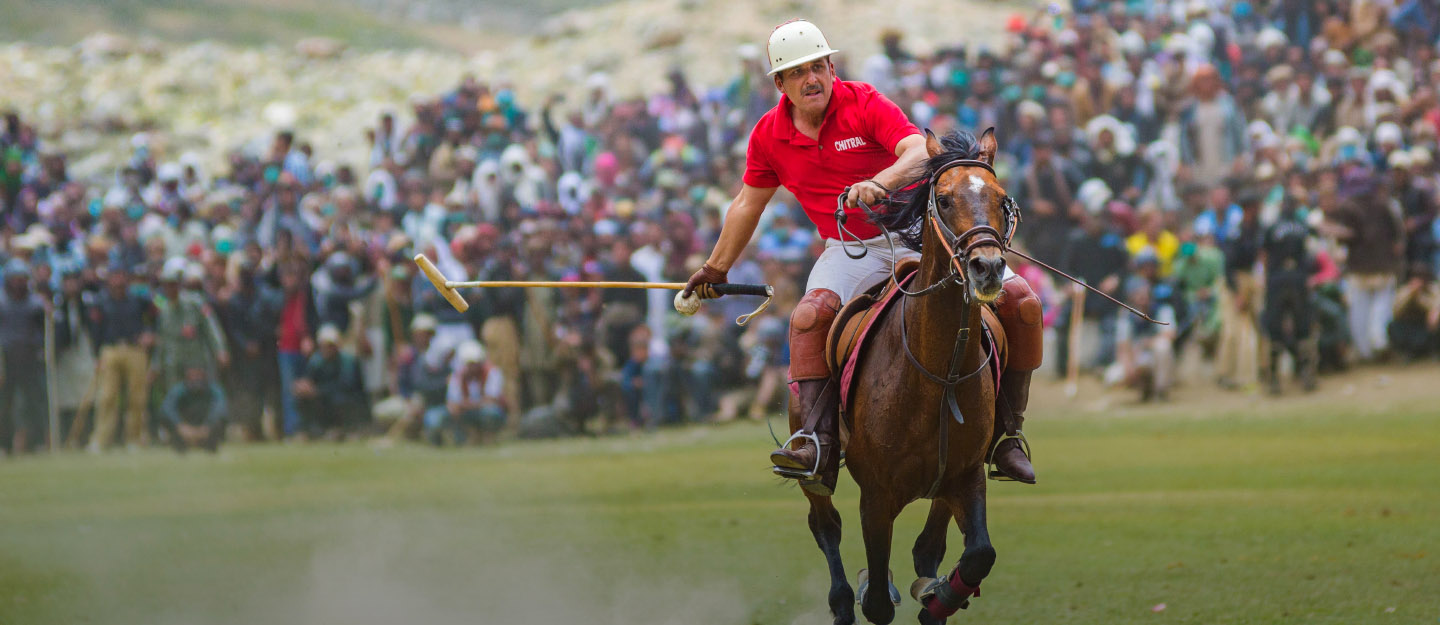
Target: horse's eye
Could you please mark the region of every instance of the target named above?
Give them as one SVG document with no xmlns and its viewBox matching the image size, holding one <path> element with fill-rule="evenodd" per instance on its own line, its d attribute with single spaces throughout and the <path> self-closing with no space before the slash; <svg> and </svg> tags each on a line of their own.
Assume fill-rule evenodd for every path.
<svg viewBox="0 0 1440 625">
<path fill-rule="evenodd" d="M 952 204 L 951 198 L 947 195 L 941 195 L 937 197 L 937 207 L 944 209 L 949 209 Z"/>
</svg>

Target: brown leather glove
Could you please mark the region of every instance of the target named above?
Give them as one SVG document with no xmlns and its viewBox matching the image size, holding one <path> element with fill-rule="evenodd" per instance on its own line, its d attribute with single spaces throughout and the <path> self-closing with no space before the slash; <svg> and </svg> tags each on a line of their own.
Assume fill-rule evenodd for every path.
<svg viewBox="0 0 1440 625">
<path fill-rule="evenodd" d="M 719 297 L 708 285 L 715 284 L 723 284 L 728 282 L 728 272 L 721 271 L 705 264 L 702 268 L 693 274 L 687 282 L 683 295 L 688 298 L 692 292 L 698 292 L 698 296 L 702 299 L 711 299 Z"/>
</svg>

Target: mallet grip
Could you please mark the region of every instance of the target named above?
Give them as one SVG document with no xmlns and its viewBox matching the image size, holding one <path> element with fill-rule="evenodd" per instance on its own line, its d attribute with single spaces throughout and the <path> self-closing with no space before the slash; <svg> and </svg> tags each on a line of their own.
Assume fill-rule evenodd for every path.
<svg viewBox="0 0 1440 625">
<path fill-rule="evenodd" d="M 746 295 L 766 297 L 770 296 L 770 291 L 771 287 L 761 284 L 738 284 L 724 283 L 722 284 L 712 284 L 711 287 L 718 295 Z"/>
</svg>

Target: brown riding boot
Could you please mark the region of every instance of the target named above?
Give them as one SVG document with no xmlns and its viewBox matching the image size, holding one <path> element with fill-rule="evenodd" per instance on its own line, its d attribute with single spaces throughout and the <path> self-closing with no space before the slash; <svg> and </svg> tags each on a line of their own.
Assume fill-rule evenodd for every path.
<svg viewBox="0 0 1440 625">
<path fill-rule="evenodd" d="M 991 460 L 996 470 L 990 476 L 997 479 L 1007 479 L 1033 485 L 1036 481 L 1034 470 L 1028 455 L 1028 445 L 1022 445 L 1023 439 L 1022 427 L 1024 419 L 1023 414 L 1027 405 L 1032 372 L 1007 370 L 1001 377 L 1000 399 L 997 403 L 995 438 Z"/>
<path fill-rule="evenodd" d="M 800 408 L 807 421 L 814 414 L 814 436 L 819 442 L 819 448 L 811 438 L 802 438 L 796 450 L 782 447 L 772 452 L 770 459 L 776 468 L 788 469 L 790 473 L 815 473 L 811 478 L 799 478 L 801 486 L 808 492 L 821 496 L 829 496 L 833 494 L 838 474 L 838 422 L 839 396 L 837 384 L 830 379 L 797 381 Z"/>
<path fill-rule="evenodd" d="M 838 416 L 839 394 L 838 383 L 833 381 L 824 353 L 826 339 L 831 325 L 841 306 L 839 295 L 827 289 L 816 289 L 806 293 L 797 305 L 791 317 L 789 340 L 791 356 L 789 379 L 795 383 L 800 412 L 800 425 L 792 440 L 801 441 L 796 449 L 789 449 L 787 444 L 771 453 L 775 472 L 784 477 L 797 479 L 808 492 L 823 497 L 833 493 L 838 471 Z"/>
</svg>

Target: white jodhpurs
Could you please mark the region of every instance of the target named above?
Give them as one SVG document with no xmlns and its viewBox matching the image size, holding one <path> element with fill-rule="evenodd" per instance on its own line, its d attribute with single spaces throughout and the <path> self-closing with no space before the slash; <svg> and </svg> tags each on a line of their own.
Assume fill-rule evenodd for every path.
<svg viewBox="0 0 1440 625">
<path fill-rule="evenodd" d="M 837 239 L 825 239 L 825 249 L 810 272 L 806 286 L 806 292 L 818 289 L 827 289 L 837 294 L 842 302 L 848 302 L 854 296 L 890 279 L 893 265 L 896 261 L 920 258 L 920 253 L 905 247 L 896 238 L 894 258 L 890 246 L 883 235 L 862 241 L 868 251 L 862 259 L 849 258 Z M 858 247 L 854 241 L 849 241 L 850 253 L 858 253 Z M 1007 265 L 1003 278 L 1008 279 L 1015 275 Z"/>
</svg>

